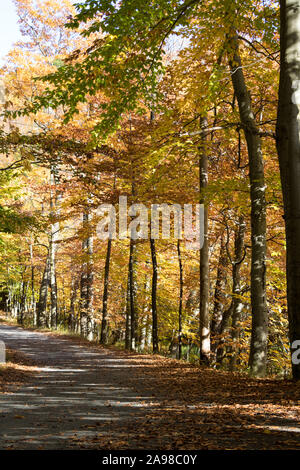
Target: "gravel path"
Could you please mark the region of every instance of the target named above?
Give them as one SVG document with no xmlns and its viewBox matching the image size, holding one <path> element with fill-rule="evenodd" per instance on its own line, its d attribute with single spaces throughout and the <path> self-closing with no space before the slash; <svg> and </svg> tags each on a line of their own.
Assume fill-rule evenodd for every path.
<svg viewBox="0 0 300 470">
<path fill-rule="evenodd" d="M 72 440 L 95 435 L 95 428 L 101 424 L 101 432 L 109 434 L 109 425 L 115 420 L 127 421 L 137 419 L 143 415 L 144 406 L 154 398 L 142 396 L 132 389 L 124 387 L 128 374 L 134 373 L 133 366 L 126 356 L 122 358 L 115 351 L 89 348 L 79 345 L 69 340 L 37 332 L 27 331 L 17 327 L 0 325 L 0 340 L 4 341 L 7 347 L 24 353 L 38 363 L 43 365 L 30 384 L 25 385 L 11 393 L 0 395 L 0 449 L 10 448 L 21 449 L 75 449 Z"/>
</svg>

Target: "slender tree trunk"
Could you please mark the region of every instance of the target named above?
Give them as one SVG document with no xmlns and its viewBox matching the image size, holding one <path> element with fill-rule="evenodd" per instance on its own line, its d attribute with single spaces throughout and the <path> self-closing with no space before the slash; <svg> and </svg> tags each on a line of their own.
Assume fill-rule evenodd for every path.
<svg viewBox="0 0 300 470">
<path fill-rule="evenodd" d="M 252 374 L 256 376 L 264 376 L 266 372 L 267 356 L 268 328 L 268 312 L 266 302 L 266 210 L 265 191 L 264 168 L 261 139 L 259 135 L 259 130 L 255 120 L 251 104 L 251 99 L 245 81 L 241 60 L 239 53 L 238 42 L 237 36 L 234 32 L 229 40 L 229 46 L 232 53 L 229 59 L 233 87 L 238 103 L 240 118 L 247 144 L 249 159 L 250 192 L 251 204 L 251 293 L 252 319 L 252 328 L 250 354 L 249 363 Z"/>
<path fill-rule="evenodd" d="M 93 237 L 89 234 L 84 241 L 82 247 L 85 258 L 83 265 L 83 269 L 81 277 L 80 301 L 80 325 L 81 335 L 90 340 L 94 339 L 93 338 L 93 281 L 94 277 L 93 264 Z M 87 210 L 83 215 L 83 224 L 86 229 L 89 230 L 90 213 Z"/>
<path fill-rule="evenodd" d="M 155 240 L 151 238 L 150 234 L 150 243 L 152 266 L 152 287 L 151 300 L 152 322 L 152 348 L 154 354 L 159 352 L 158 326 L 157 305 L 157 290 L 158 270 Z M 150 124 L 155 120 L 155 114 L 151 109 L 150 116 Z"/>
<path fill-rule="evenodd" d="M 103 303 L 102 310 L 102 318 L 100 344 L 107 344 L 108 334 L 107 310 L 108 293 L 109 281 L 109 272 L 110 266 L 111 248 L 112 242 L 111 238 L 109 238 L 107 244 L 107 249 L 105 266 L 104 279 Z"/>
<path fill-rule="evenodd" d="M 245 253 L 244 250 L 244 240 L 246 228 L 243 216 L 240 216 L 235 233 L 234 258 L 232 261 L 232 300 L 228 309 L 224 311 L 219 333 L 222 337 L 229 325 L 230 319 L 232 319 L 232 325 L 237 326 L 239 321 L 243 305 L 240 297 L 241 293 L 241 277 L 240 272 Z M 224 342 L 222 338 L 218 344 L 217 353 L 217 363 L 221 363 L 224 358 L 225 353 Z"/>
<path fill-rule="evenodd" d="M 233 265 L 233 289 L 232 312 L 232 336 L 233 344 L 231 350 L 231 357 L 230 364 L 231 370 L 234 370 L 236 366 L 238 353 L 238 348 L 237 343 L 240 337 L 240 325 L 241 315 L 244 305 L 244 304 L 241 298 L 241 282 L 240 269 L 244 254 L 244 240 L 246 228 L 246 225 L 242 216 L 241 216 L 239 220 L 238 228 L 235 234 L 235 259 Z"/>
<path fill-rule="evenodd" d="M 52 232 L 50 242 L 49 248 L 50 266 L 50 289 L 51 297 L 50 295 L 51 300 L 50 319 L 50 324 L 51 328 L 57 328 L 57 293 L 56 270 L 56 254 L 55 237 L 54 232 Z"/>
<path fill-rule="evenodd" d="M 20 300 L 20 306 L 18 314 L 17 319 L 18 324 L 23 325 L 24 323 L 24 318 L 26 307 L 26 290 L 28 286 L 28 282 L 25 279 L 26 267 L 25 267 L 22 273 L 21 291 Z"/>
<path fill-rule="evenodd" d="M 136 270 L 137 266 L 137 255 L 136 251 L 137 251 L 136 241 L 131 238 L 130 241 L 129 271 L 129 294 L 130 316 L 131 333 L 130 337 L 131 343 L 130 350 L 136 350 L 138 345 L 138 328 L 137 307 L 136 303 L 137 287 Z"/>
<path fill-rule="evenodd" d="M 50 259 L 48 254 L 40 286 L 39 296 L 39 300 L 37 306 L 37 327 L 45 327 L 47 324 L 47 306 L 48 288 L 50 281 Z"/>
<path fill-rule="evenodd" d="M 75 331 L 76 322 L 75 319 L 75 306 L 77 294 L 77 292 L 79 285 L 79 281 L 77 277 L 74 279 L 72 276 L 71 283 L 71 292 L 70 305 L 69 324 L 69 328 L 71 331 Z"/>
<path fill-rule="evenodd" d="M 62 321 L 65 326 L 66 322 L 66 303 L 65 286 L 65 281 L 63 276 L 62 280 L 61 297 L 62 302 L 61 305 L 61 309 L 59 309 L 60 312 L 62 316 Z"/>
<path fill-rule="evenodd" d="M 130 340 L 130 350 L 136 350 L 138 346 L 139 337 L 138 330 L 138 319 L 137 296 L 137 247 L 136 240 L 133 239 L 133 235 L 134 234 L 130 233 L 130 243 L 129 266 L 129 294 L 130 316 L 130 325 L 131 329 Z M 131 179 L 131 192 L 132 202 L 136 202 L 136 164 L 133 155 L 131 155 L 130 167 Z M 129 141 L 131 145 L 132 141 L 132 135 L 131 116 L 130 119 L 130 132 Z"/>
<path fill-rule="evenodd" d="M 131 341 L 131 334 L 130 315 L 130 272 L 128 268 L 128 278 L 127 282 L 126 299 L 126 317 L 125 336 L 125 349 L 129 350 L 130 349 Z"/>
<path fill-rule="evenodd" d="M 35 279 L 35 269 L 33 265 L 31 267 L 31 305 L 33 317 L 33 325 L 36 326 L 37 324 L 36 310 L 35 291 L 35 287 L 34 283 Z"/>
<path fill-rule="evenodd" d="M 181 248 L 180 241 L 178 238 L 177 245 L 177 249 L 179 268 L 179 282 L 180 286 L 179 299 L 178 323 L 178 359 L 181 359 L 182 355 L 182 316 L 183 294 L 183 268 L 182 263 Z"/>
<path fill-rule="evenodd" d="M 35 277 L 35 271 L 33 259 L 33 244 L 32 240 L 29 247 L 30 248 L 30 252 L 31 272 L 31 309 L 33 317 L 33 325 L 35 326 L 37 325 L 36 310 L 35 291 L 35 283 L 34 285 Z"/>
<path fill-rule="evenodd" d="M 51 226 L 50 241 L 49 246 L 50 268 L 50 284 L 51 296 L 50 323 L 51 328 L 57 328 L 58 307 L 57 290 L 56 265 L 56 259 L 57 243 L 59 236 L 59 223 L 56 219 L 58 215 L 58 198 L 56 189 L 57 179 L 57 169 L 53 164 L 51 168 L 50 181 L 51 185 L 50 206 L 50 213 L 52 221 Z"/>
<path fill-rule="evenodd" d="M 146 348 L 147 344 L 148 337 L 149 323 L 149 295 L 148 295 L 150 287 L 149 277 L 147 273 L 145 273 L 144 287 L 143 292 L 143 296 L 142 317 L 141 340 L 140 341 L 141 350 L 143 351 Z M 148 265 L 150 261 L 146 261 L 146 265 Z"/>
<path fill-rule="evenodd" d="M 6 283 L 8 295 L 6 303 L 6 312 L 7 314 L 11 314 L 12 302 L 12 292 L 10 278 L 9 266 L 7 262 L 6 269 Z"/>
<path fill-rule="evenodd" d="M 206 139 L 207 118 L 201 118 L 202 141 L 200 148 L 199 170 L 200 184 L 200 204 L 204 204 L 204 225 L 203 229 L 204 233 L 204 244 L 200 251 L 200 362 L 206 365 L 210 363 L 211 356 L 210 333 L 209 302 L 209 257 L 208 234 L 208 211 L 204 193 L 208 183 L 208 161 L 206 145 Z"/>
<path fill-rule="evenodd" d="M 215 355 L 217 346 L 219 342 L 219 338 L 223 316 L 225 305 L 225 289 L 227 277 L 226 276 L 226 269 L 228 265 L 228 259 L 226 251 L 226 247 L 224 233 L 222 233 L 221 237 L 220 246 L 220 250 L 218 266 L 216 283 L 215 287 L 214 306 L 211 328 L 212 342 L 212 350 Z"/>
<path fill-rule="evenodd" d="M 159 353 L 158 330 L 157 306 L 157 285 L 158 271 L 156 251 L 155 240 L 151 238 L 150 239 L 151 256 L 152 262 L 152 270 L 153 268 L 152 277 L 152 294 L 151 298 L 152 318 L 152 339 L 153 353 Z"/>
<path fill-rule="evenodd" d="M 300 0 L 280 0 L 281 13 L 280 17 L 281 25 L 281 61 L 279 95 L 277 126 L 277 148 L 279 160 L 284 206 L 284 217 L 286 229 L 286 251 L 287 293 L 289 328 L 289 333 L 291 349 L 293 353 L 293 343 L 300 340 L 300 215 L 300 98 Z M 293 362 L 292 367 L 293 378 L 300 381 L 300 364 Z"/>
</svg>

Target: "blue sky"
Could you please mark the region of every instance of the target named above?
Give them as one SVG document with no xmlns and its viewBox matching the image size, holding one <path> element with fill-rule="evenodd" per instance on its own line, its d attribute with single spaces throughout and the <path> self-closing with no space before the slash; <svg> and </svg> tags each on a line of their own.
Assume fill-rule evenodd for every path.
<svg viewBox="0 0 300 470">
<path fill-rule="evenodd" d="M 0 20 L 0 61 L 3 62 L 3 57 L 7 54 L 14 42 L 18 41 L 21 37 L 18 25 L 18 21 L 14 5 L 12 0 L 0 0 L 1 11 Z"/>
</svg>

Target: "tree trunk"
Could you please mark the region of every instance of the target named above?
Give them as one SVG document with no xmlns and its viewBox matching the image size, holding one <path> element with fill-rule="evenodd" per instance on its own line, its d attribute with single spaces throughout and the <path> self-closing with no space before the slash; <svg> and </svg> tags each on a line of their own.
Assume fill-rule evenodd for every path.
<svg viewBox="0 0 300 470">
<path fill-rule="evenodd" d="M 17 320 L 18 324 L 23 325 L 24 321 L 24 316 L 26 308 L 25 304 L 26 300 L 26 290 L 28 286 L 28 282 L 25 279 L 26 267 L 25 267 L 22 273 L 21 291 L 20 300 L 20 307 L 18 313 Z"/>
<path fill-rule="evenodd" d="M 136 270 L 137 260 L 137 256 L 136 249 L 137 251 L 136 241 L 131 238 L 130 241 L 129 271 L 129 294 L 130 316 L 131 333 L 130 338 L 131 342 L 130 349 L 134 351 L 137 349 L 138 343 L 138 330 L 137 325 L 138 327 L 137 308 L 136 302 L 137 288 Z"/>
<path fill-rule="evenodd" d="M 239 220 L 238 228 L 235 233 L 235 259 L 233 265 L 233 289 L 232 312 L 232 336 L 233 344 L 231 350 L 230 369 L 234 370 L 236 366 L 238 352 L 238 348 L 237 343 L 240 337 L 240 328 L 239 323 L 241 319 L 241 315 L 244 304 L 241 298 L 241 282 L 240 269 L 244 254 L 244 240 L 246 228 L 246 225 L 242 216 L 241 216 Z"/>
<path fill-rule="evenodd" d="M 232 300 L 228 309 L 224 311 L 219 332 L 220 336 L 224 334 L 229 325 L 230 318 L 232 320 L 232 324 L 237 326 L 240 318 L 240 315 L 243 305 L 240 298 L 241 292 L 241 281 L 240 272 L 245 253 L 244 250 L 244 240 L 246 228 L 243 216 L 240 216 L 235 233 L 234 258 L 232 261 Z M 224 344 L 224 339 L 221 339 L 217 349 L 217 363 L 220 364 L 224 358 L 225 351 Z"/>
<path fill-rule="evenodd" d="M 211 356 L 210 335 L 209 301 L 209 257 L 208 234 L 208 211 L 204 192 L 208 183 L 208 161 L 206 145 L 206 138 L 207 118 L 201 118 L 202 141 L 200 148 L 199 170 L 200 186 L 200 204 L 204 204 L 204 225 L 203 229 L 204 233 L 204 244 L 200 251 L 200 363 L 207 365 L 210 363 Z"/>
<path fill-rule="evenodd" d="M 36 310 L 35 291 L 35 283 L 34 285 L 35 277 L 35 269 L 33 259 L 33 242 L 31 242 L 29 248 L 30 248 L 30 252 L 31 272 L 31 309 L 33 317 L 33 325 L 35 326 L 37 325 Z"/>
<path fill-rule="evenodd" d="M 181 250 L 180 241 L 178 238 L 177 245 L 177 249 L 179 268 L 179 286 L 180 284 L 179 301 L 178 322 L 178 359 L 181 359 L 182 355 L 182 315 L 183 293 L 183 270 L 182 263 Z"/>
<path fill-rule="evenodd" d="M 281 47 L 281 61 L 279 95 L 277 126 L 277 148 L 279 160 L 284 206 L 284 215 L 286 230 L 286 251 L 287 293 L 289 328 L 289 333 L 291 349 L 293 353 L 293 343 L 300 340 L 300 215 L 300 138 L 299 134 L 300 124 L 300 101 L 299 97 L 300 87 L 300 0 L 280 0 L 281 10 L 281 37 L 280 41 Z M 293 378 L 300 381 L 300 364 L 292 363 Z"/>
<path fill-rule="evenodd" d="M 83 268 L 81 278 L 80 301 L 80 325 L 81 335 L 90 340 L 93 340 L 93 281 L 94 277 L 93 266 L 93 237 L 89 234 L 83 242 L 82 246 L 85 259 L 83 263 Z M 90 213 L 87 210 L 83 215 L 83 223 L 85 229 L 89 230 Z"/>
<path fill-rule="evenodd" d="M 100 344 L 107 344 L 108 334 L 107 310 L 109 280 L 110 258 L 111 256 L 111 246 L 112 242 L 111 238 L 109 238 L 107 244 L 107 249 L 105 266 L 104 279 L 103 303 L 102 310 L 102 318 Z"/>
<path fill-rule="evenodd" d="M 158 270 L 156 253 L 155 240 L 151 238 L 150 239 L 151 256 L 152 262 L 152 267 L 153 271 L 152 276 L 152 294 L 151 298 L 152 316 L 152 339 L 153 353 L 158 353 L 159 349 L 158 342 L 158 329 L 157 306 L 157 284 Z"/>
<path fill-rule="evenodd" d="M 37 306 L 37 327 L 45 327 L 47 324 L 47 306 L 48 288 L 50 281 L 50 259 L 48 254 L 46 261 L 42 279 L 40 286 L 39 296 L 39 300 Z"/>
<path fill-rule="evenodd" d="M 252 328 L 250 354 L 249 363 L 252 374 L 256 376 L 264 376 L 266 372 L 268 332 L 268 312 L 266 302 L 266 211 L 265 190 L 264 169 L 261 140 L 251 105 L 251 99 L 245 81 L 241 60 L 239 53 L 238 42 L 237 36 L 234 32 L 229 40 L 230 51 L 233 53 L 229 58 L 229 62 L 231 71 L 231 77 L 234 90 L 238 103 L 240 118 L 246 140 L 249 159 L 250 192 L 251 206 L 251 293 L 252 319 Z"/>
<path fill-rule="evenodd" d="M 127 282 L 126 299 L 126 317 L 125 336 L 125 349 L 129 350 L 130 349 L 131 341 L 131 334 L 130 315 L 130 272 L 128 268 L 128 278 Z"/>
<path fill-rule="evenodd" d="M 74 279 L 72 276 L 71 283 L 71 290 L 70 307 L 70 311 L 68 324 L 69 328 L 71 331 L 75 331 L 76 324 L 75 317 L 75 306 L 77 294 L 77 292 L 79 285 L 79 281 L 77 277 Z"/>
<path fill-rule="evenodd" d="M 142 351 L 148 346 L 149 326 L 150 321 L 149 310 L 149 296 L 150 282 L 149 277 L 147 273 L 145 273 L 144 287 L 143 292 L 143 297 L 142 316 L 141 335 L 140 346 Z M 146 260 L 146 265 L 148 265 L 150 261 Z M 152 320 L 151 318 L 151 322 L 152 324 Z M 151 334 L 151 338 L 152 340 L 152 336 Z"/>
<path fill-rule="evenodd" d="M 57 328 L 57 293 L 56 270 L 56 248 L 55 241 L 56 239 L 54 225 L 51 225 L 51 235 L 49 247 L 50 267 L 50 290 L 51 294 L 50 299 L 51 297 L 50 320 L 50 324 L 51 328 Z"/>
<path fill-rule="evenodd" d="M 212 350 L 215 355 L 217 346 L 219 342 L 219 338 L 220 332 L 223 316 L 225 304 L 225 298 L 226 274 L 226 270 L 228 263 L 228 259 L 226 251 L 226 246 L 225 242 L 224 233 L 222 233 L 221 237 L 220 246 L 220 250 L 218 266 L 216 283 L 215 287 L 214 306 L 211 328 L 211 334 L 213 339 L 212 344 Z"/>
<path fill-rule="evenodd" d="M 49 248 L 50 266 L 50 284 L 51 296 L 50 323 L 51 328 L 57 328 L 57 320 L 58 312 L 57 307 L 57 290 L 56 267 L 56 259 L 57 243 L 59 235 L 59 223 L 56 219 L 58 212 L 57 208 L 58 202 L 58 198 L 56 189 L 57 179 L 57 170 L 54 164 L 51 168 L 50 181 L 51 185 L 50 204 L 50 215 L 52 220 L 51 227 Z"/>
</svg>

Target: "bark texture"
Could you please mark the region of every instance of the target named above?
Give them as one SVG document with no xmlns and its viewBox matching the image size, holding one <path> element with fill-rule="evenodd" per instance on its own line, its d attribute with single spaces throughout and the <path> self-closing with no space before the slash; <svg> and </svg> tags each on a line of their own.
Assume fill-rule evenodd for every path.
<svg viewBox="0 0 300 470">
<path fill-rule="evenodd" d="M 293 342 L 300 339 L 300 216 L 300 100 L 299 96 L 300 90 L 300 0 L 280 0 L 281 12 L 281 62 L 277 130 L 277 144 L 284 204 L 284 215 L 286 230 L 287 293 L 289 326 L 289 333 L 291 349 L 293 353 Z M 292 363 L 292 370 L 294 379 L 300 380 L 300 364 Z"/>
<path fill-rule="evenodd" d="M 209 301 L 209 257 L 208 234 L 208 211 L 204 193 L 208 183 L 208 161 L 206 145 L 207 136 L 206 138 L 207 118 L 202 117 L 200 122 L 202 134 L 202 141 L 200 147 L 199 169 L 200 183 L 200 204 L 204 204 L 204 227 L 202 227 L 204 234 L 204 241 L 203 246 L 200 251 L 200 362 L 207 365 L 210 363 L 211 357 L 210 332 Z"/>
<path fill-rule="evenodd" d="M 266 301 L 266 212 L 265 189 L 264 168 L 261 139 L 252 108 L 250 95 L 246 85 L 242 64 L 239 52 L 237 35 L 233 32 L 229 40 L 229 44 L 231 53 L 229 59 L 233 88 L 237 99 L 241 123 L 244 132 L 247 145 L 249 160 L 250 193 L 251 205 L 251 292 L 252 326 L 251 342 L 249 363 L 251 371 L 253 375 L 262 377 L 266 374 L 268 331 L 268 313 Z"/>
<path fill-rule="evenodd" d="M 106 260 L 105 264 L 104 277 L 103 303 L 102 308 L 102 316 L 101 331 L 100 342 L 101 344 L 105 344 L 107 343 L 108 335 L 108 331 L 107 308 L 108 297 L 109 279 L 110 262 L 111 252 L 111 248 L 112 242 L 111 238 L 109 238 L 107 244 Z"/>
<path fill-rule="evenodd" d="M 81 300 L 80 319 L 80 326 L 81 334 L 89 340 L 93 340 L 93 302 L 94 298 L 93 293 L 93 282 L 94 278 L 93 263 L 93 237 L 89 234 L 82 244 L 83 254 L 85 258 L 82 269 L 80 296 Z M 89 230 L 90 215 L 88 210 L 83 215 L 83 224 L 86 230 Z"/>
<path fill-rule="evenodd" d="M 151 298 L 152 320 L 152 341 L 153 353 L 158 353 L 159 349 L 158 340 L 158 329 L 157 306 L 157 287 L 158 269 L 156 253 L 155 239 L 150 238 L 151 257 L 152 261 L 152 270 L 153 268 L 152 277 L 152 294 Z"/>
<path fill-rule="evenodd" d="M 179 284 L 180 288 L 179 293 L 179 301 L 178 322 L 178 359 L 181 359 L 182 355 L 182 316 L 183 294 L 183 271 L 182 260 L 181 249 L 180 240 L 178 240 L 177 245 L 177 249 L 179 268 Z"/>
<path fill-rule="evenodd" d="M 50 259 L 48 255 L 46 261 L 40 286 L 39 295 L 39 300 L 37 306 L 37 327 L 45 327 L 47 324 L 47 304 L 48 288 L 50 281 Z"/>
</svg>

